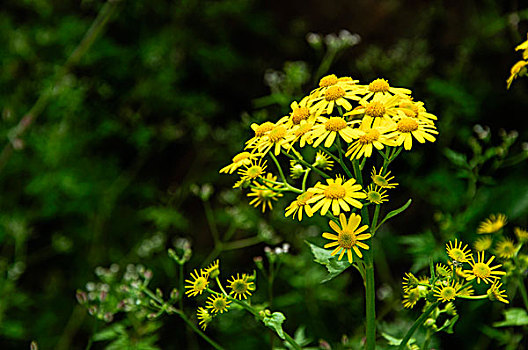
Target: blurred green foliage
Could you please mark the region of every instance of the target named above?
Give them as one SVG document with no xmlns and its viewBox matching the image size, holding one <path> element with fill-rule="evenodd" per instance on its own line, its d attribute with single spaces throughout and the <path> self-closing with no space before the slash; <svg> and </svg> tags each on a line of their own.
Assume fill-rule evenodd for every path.
<svg viewBox="0 0 528 350">
<path fill-rule="evenodd" d="M 508 156 L 522 154 L 521 143 L 527 141 L 528 84 L 520 78 L 509 92 L 504 88 L 509 69 L 516 59 L 513 50 L 528 30 L 528 10 L 514 2 L 466 1 L 448 5 L 440 1 L 406 2 L 393 0 L 380 3 L 372 1 L 318 3 L 245 0 L 123 1 L 105 30 L 80 62 L 64 76 L 56 75 L 103 5 L 104 1 L 5 0 L 0 13 L 0 97 L 2 146 L 11 143 L 14 151 L 0 172 L 0 349 L 21 349 L 35 339 L 41 349 L 84 349 L 91 338 L 94 348 L 121 349 L 135 339 L 146 348 L 199 348 L 205 346 L 177 317 L 148 322 L 129 314 L 117 313 L 112 325 L 89 317 L 75 299 L 75 290 L 85 288 L 97 266 L 141 264 L 153 269 L 152 285 L 168 293 L 176 286 L 177 266 L 166 256 L 166 248 L 179 246 L 183 237 L 191 241 L 193 253 L 189 266 L 199 266 L 220 255 L 225 272 L 254 270 L 253 257 L 264 255 L 264 245 L 291 244 L 290 253 L 280 255 L 281 267 L 273 279 L 258 276 L 255 303 L 269 303 L 286 314 L 285 330 L 314 347 L 355 348 L 364 331 L 361 280 L 355 273 L 345 273 L 325 284 L 318 284 L 327 271 L 315 263 L 305 240 L 318 243 L 324 219 L 299 224 L 283 217 L 282 207 L 264 216 L 231 188 L 230 180 L 217 174 L 248 136 L 249 124 L 285 115 L 291 101 L 305 93 L 327 70 L 367 81 L 382 76 L 396 86 L 411 87 L 439 119 L 439 141 L 401 158 L 393 171 L 402 185 L 392 198 L 395 210 L 411 196 L 414 204 L 380 232 L 376 258 L 379 312 L 387 322 L 381 325 L 385 340 L 402 333 L 416 316 L 400 309 L 400 279 L 404 270 L 423 268 L 431 256 L 439 256 L 446 240 L 455 236 L 471 242 L 476 224 L 491 212 L 505 212 L 516 225 L 528 227 L 527 162 L 508 164 Z M 516 309 L 510 309 L 503 318 L 501 307 L 477 303 L 463 310 L 453 335 L 441 335 L 430 344 L 443 348 L 495 348 L 501 344 L 527 344 L 514 328 L 498 335 L 492 323 L 508 327 Z M 267 348 L 270 335 L 248 316 L 234 310 L 207 332 L 227 348 Z M 53 93 L 46 107 L 21 138 L 12 138 L 14 128 L 46 90 Z M 352 48 L 332 49 L 341 28 L 361 36 Z M 505 148 L 503 144 L 512 130 L 518 130 L 518 141 Z M 242 249 L 228 243 L 249 239 L 252 244 Z M 215 233 L 225 249 L 212 249 Z M 184 308 L 192 315 L 195 304 L 186 299 Z M 485 138 L 479 137 L 488 125 L 492 129 Z M 307 32 L 324 33 L 310 37 Z"/>
</svg>

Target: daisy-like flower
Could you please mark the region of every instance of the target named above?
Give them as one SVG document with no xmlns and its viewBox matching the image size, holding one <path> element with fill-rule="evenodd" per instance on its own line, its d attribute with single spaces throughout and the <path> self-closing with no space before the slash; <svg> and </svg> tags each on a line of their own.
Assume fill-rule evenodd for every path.
<svg viewBox="0 0 528 350">
<path fill-rule="evenodd" d="M 319 150 L 316 154 L 315 161 L 312 166 L 319 168 L 323 170 L 328 170 L 328 171 L 332 170 L 332 169 L 334 165 L 334 161 L 330 159 L 330 157 L 324 153 L 320 151 Z"/>
<path fill-rule="evenodd" d="M 313 138 L 312 131 L 315 125 L 311 122 L 306 121 L 302 120 L 299 124 L 294 126 L 291 131 L 294 137 L 292 144 L 299 141 L 299 145 L 302 149 L 306 144 L 313 144 Z"/>
<path fill-rule="evenodd" d="M 420 299 L 421 295 L 420 291 L 418 287 L 407 290 L 404 294 L 404 297 L 402 303 L 405 308 L 412 309 Z"/>
<path fill-rule="evenodd" d="M 377 204 L 381 204 L 388 201 L 388 196 L 386 193 L 387 191 L 382 189 L 377 186 L 373 184 L 370 184 L 364 192 L 366 195 L 366 200 L 371 203 Z"/>
<path fill-rule="evenodd" d="M 344 118 L 340 117 L 330 117 L 328 118 L 320 116 L 317 119 L 318 124 L 314 126 L 312 132 L 312 136 L 314 140 L 313 147 L 315 148 L 319 146 L 325 140 L 324 146 L 328 148 L 332 146 L 336 138 L 339 135 L 348 143 L 352 142 L 353 130 L 348 124 Z"/>
<path fill-rule="evenodd" d="M 371 173 L 371 178 L 374 184 L 382 188 L 387 189 L 392 189 L 399 185 L 398 183 L 391 183 L 390 181 L 394 179 L 394 176 L 390 176 L 391 172 L 389 170 L 385 175 L 381 175 L 383 174 L 383 166 L 377 173 L 375 168 L 376 167 L 374 167 Z"/>
<path fill-rule="evenodd" d="M 214 261 L 209 265 L 209 266 L 204 269 L 203 269 L 205 273 L 207 273 L 211 279 L 214 279 L 219 276 L 220 272 L 219 265 L 219 261 L 218 259 Z"/>
<path fill-rule="evenodd" d="M 232 159 L 232 163 L 226 166 L 219 171 L 221 173 L 227 173 L 231 174 L 236 170 L 242 166 L 246 165 L 250 165 L 253 160 L 257 159 L 262 155 L 258 153 L 242 152 L 235 155 Z"/>
<path fill-rule="evenodd" d="M 362 99 L 359 107 L 355 108 L 351 111 L 344 114 L 346 116 L 350 115 L 351 116 L 364 115 L 362 121 L 364 123 L 368 126 L 376 125 L 382 121 L 388 122 L 392 122 L 394 117 L 403 117 L 405 116 L 404 112 L 400 110 L 399 104 L 400 98 L 399 96 L 381 95 L 377 95 L 370 101 Z"/>
<path fill-rule="evenodd" d="M 197 295 L 202 293 L 207 287 L 209 283 L 208 279 L 209 275 L 204 271 L 202 269 L 199 273 L 195 268 L 194 273 L 192 272 L 190 273 L 192 280 L 185 280 L 188 284 L 184 286 L 188 290 L 184 293 L 190 297 L 193 297 Z"/>
<path fill-rule="evenodd" d="M 335 106 L 342 106 L 347 112 L 353 108 L 349 100 L 353 100 L 357 101 L 361 99 L 355 93 L 356 90 L 354 85 L 343 83 L 337 83 L 317 92 L 312 92 L 311 96 L 314 96 L 311 100 L 313 103 L 310 108 L 310 113 L 318 116 L 323 113 L 330 114 L 333 112 Z"/>
<path fill-rule="evenodd" d="M 463 243 L 460 241 L 459 243 L 456 238 L 454 244 L 450 241 L 446 244 L 446 250 L 449 257 L 455 261 L 461 263 L 465 262 L 469 262 L 469 260 L 471 256 L 471 252 L 466 243 L 463 248 Z"/>
<path fill-rule="evenodd" d="M 416 288 L 420 282 L 412 273 L 408 272 L 406 272 L 403 278 L 402 284 L 402 288 L 404 292 L 406 292 L 411 289 Z"/>
<path fill-rule="evenodd" d="M 386 146 L 396 146 L 395 138 L 398 134 L 394 131 L 396 125 L 392 122 L 377 123 L 379 125 L 370 127 L 370 123 L 364 119 L 358 129 L 353 129 L 353 136 L 356 140 L 350 145 L 345 155 L 350 157 L 352 159 L 359 159 L 363 156 L 366 157 L 370 157 L 374 148 L 381 150 Z"/>
<path fill-rule="evenodd" d="M 451 275 L 452 274 L 451 270 L 452 271 L 449 267 L 443 264 L 439 263 L 437 263 L 435 267 L 436 274 L 441 277 L 446 277 Z"/>
<path fill-rule="evenodd" d="M 366 94 L 361 100 L 366 100 L 373 96 L 389 96 L 391 95 L 406 96 L 411 94 L 411 90 L 403 88 L 398 88 L 390 86 L 387 80 L 379 78 L 371 82 L 368 86 L 364 86 L 363 89 L 356 92 L 359 94 Z"/>
<path fill-rule="evenodd" d="M 425 122 L 430 123 L 434 123 L 434 120 L 438 120 L 436 116 L 430 113 L 428 113 L 424 106 L 424 103 L 420 101 L 413 101 L 412 98 L 402 98 L 399 103 L 400 111 L 402 112 L 408 117 L 416 118 L 420 119 Z"/>
<path fill-rule="evenodd" d="M 216 294 L 209 296 L 206 307 L 214 314 L 216 313 L 220 313 L 227 312 L 230 306 L 231 301 L 227 299 L 224 295 L 219 294 Z"/>
<path fill-rule="evenodd" d="M 259 158 L 258 162 L 252 160 L 250 164 L 245 165 L 244 168 L 239 170 L 238 173 L 241 177 L 242 180 L 254 180 L 264 175 L 266 167 L 266 161 Z"/>
<path fill-rule="evenodd" d="M 267 121 L 259 125 L 260 124 L 252 123 L 251 128 L 254 132 L 254 137 L 247 141 L 246 144 L 246 148 L 252 148 L 263 136 L 274 128 L 275 124 L 271 122 Z"/>
<path fill-rule="evenodd" d="M 515 79 L 519 76 L 523 76 L 527 74 L 528 71 L 526 67 L 528 65 L 528 61 L 522 60 L 517 62 L 513 65 L 511 69 L 510 76 L 507 80 L 507 89 L 509 89 L 514 79 Z"/>
<path fill-rule="evenodd" d="M 310 206 L 307 202 L 313 197 L 313 193 L 308 191 L 299 195 L 285 210 L 285 217 L 292 215 L 294 219 L 297 212 L 298 221 L 302 220 L 303 211 L 305 211 L 309 218 L 313 216 L 313 212 Z"/>
<path fill-rule="evenodd" d="M 498 214 L 492 214 L 486 219 L 480 223 L 476 233 L 480 234 L 488 234 L 497 232 L 505 226 L 507 222 L 507 218 L 505 214 L 500 213 Z"/>
<path fill-rule="evenodd" d="M 508 297 L 503 289 L 501 292 L 500 288 L 502 287 L 502 283 L 499 282 L 499 280 L 495 280 L 487 291 L 488 298 L 492 301 L 493 301 L 497 300 L 506 304 L 509 304 Z"/>
<path fill-rule="evenodd" d="M 262 213 L 265 213 L 266 208 L 273 209 L 272 202 L 283 196 L 282 192 L 276 191 L 280 186 L 265 181 L 266 180 L 276 181 L 277 177 L 269 173 L 268 173 L 264 181 L 265 184 L 265 185 L 254 182 L 255 187 L 251 188 L 251 192 L 246 195 L 249 197 L 255 197 L 248 203 L 256 208 L 262 205 Z"/>
<path fill-rule="evenodd" d="M 522 243 L 524 243 L 528 242 L 528 231 L 519 227 L 515 227 L 514 229 L 514 233 L 519 241 Z"/>
<path fill-rule="evenodd" d="M 470 286 L 469 286 L 465 288 L 460 290 L 459 292 L 459 296 L 471 296 L 475 294 L 474 289 Z"/>
<path fill-rule="evenodd" d="M 459 284 L 452 281 L 451 283 L 446 285 L 440 284 L 435 287 L 433 296 L 434 295 L 439 301 L 446 302 L 456 299 L 454 298 L 459 295 L 458 293 L 461 287 Z"/>
<path fill-rule="evenodd" d="M 359 258 L 362 258 L 362 253 L 359 249 L 369 250 L 369 246 L 359 241 L 371 238 L 371 233 L 362 233 L 368 229 L 368 225 L 359 226 L 361 221 L 361 216 L 354 213 L 349 216 L 348 223 L 344 214 L 339 215 L 340 226 L 330 219 L 329 224 L 334 231 L 338 233 L 338 235 L 326 232 L 322 233 L 322 237 L 335 241 L 324 245 L 324 248 L 336 247 L 331 254 L 333 256 L 340 252 L 338 260 L 341 260 L 346 251 L 349 263 L 353 262 L 352 253 L 352 248 Z"/>
<path fill-rule="evenodd" d="M 438 134 L 438 131 L 436 130 L 434 125 L 430 124 L 419 119 L 407 117 L 402 117 L 398 122 L 396 126 L 396 130 L 398 134 L 396 141 L 396 145 L 404 145 L 405 150 L 410 150 L 412 147 L 412 139 L 414 138 L 421 143 L 425 143 L 425 141 L 433 142 L 437 141 L 433 134 Z"/>
<path fill-rule="evenodd" d="M 523 42 L 517 46 L 516 45 L 515 51 L 524 50 L 528 50 L 528 39 L 527 40 Z M 528 58 L 528 57 L 522 57 L 524 58 Z M 528 37 L 528 33 L 527 36 Z"/>
<path fill-rule="evenodd" d="M 299 103 L 295 101 L 290 105 L 292 111 L 290 114 L 289 124 L 294 125 L 299 125 L 302 121 L 306 121 L 312 119 L 310 113 L 308 106 L 309 100 L 310 102 L 309 96 L 305 96 Z"/>
<path fill-rule="evenodd" d="M 275 156 L 279 155 L 282 148 L 289 150 L 291 146 L 291 142 L 295 139 L 295 135 L 289 130 L 285 124 L 277 123 L 270 131 L 260 138 L 256 147 L 263 156 L 269 151 L 273 149 Z"/>
<path fill-rule="evenodd" d="M 484 251 L 490 249 L 492 245 L 493 240 L 489 236 L 485 236 L 477 239 L 473 244 L 474 249 L 478 251 Z"/>
<path fill-rule="evenodd" d="M 472 270 L 466 270 L 470 275 L 465 279 L 470 280 L 477 279 L 477 283 L 481 284 L 480 283 L 481 279 L 486 284 L 493 280 L 500 279 L 500 276 L 507 274 L 503 271 L 497 271 L 495 270 L 502 266 L 501 264 L 491 267 L 490 265 L 496 256 L 492 256 L 487 262 L 484 262 L 484 252 L 477 252 L 477 259 L 476 263 L 473 257 L 468 261 L 471 266 Z"/>
<path fill-rule="evenodd" d="M 346 211 L 350 211 L 350 207 L 349 204 L 356 208 L 361 209 L 363 205 L 358 199 L 366 198 L 365 193 L 361 192 L 361 185 L 355 184 L 356 180 L 352 178 L 343 183 L 343 178 L 337 177 L 335 180 L 331 179 L 326 179 L 328 185 L 321 184 L 320 182 L 315 185 L 315 187 L 309 189 L 309 191 L 315 194 L 308 202 L 308 204 L 316 203 L 311 209 L 314 213 L 321 209 L 321 215 L 326 215 L 327 211 L 332 207 L 332 213 L 336 216 L 340 214 L 341 210 Z"/>
<path fill-rule="evenodd" d="M 290 177 L 293 179 L 297 179 L 304 175 L 306 171 L 302 165 L 296 161 L 294 160 L 290 160 Z"/>
<path fill-rule="evenodd" d="M 228 286 L 232 291 L 228 294 L 234 294 L 234 297 L 241 300 L 242 298 L 247 299 L 247 295 L 251 296 L 251 292 L 255 290 L 255 286 L 253 282 L 248 281 L 249 276 L 243 273 L 241 278 L 237 272 L 236 279 L 233 275 L 231 281 L 228 280 Z"/>
<path fill-rule="evenodd" d="M 202 329 L 202 330 L 206 330 L 207 325 L 212 321 L 213 317 L 205 308 L 201 307 L 200 306 L 197 310 L 197 317 L 199 321 L 199 324 Z"/>
<path fill-rule="evenodd" d="M 356 83 L 360 81 L 354 80 L 349 77 L 345 77 L 339 78 L 334 74 L 330 74 L 320 79 L 319 83 L 319 87 L 315 89 L 310 93 L 309 98 L 311 104 L 315 99 L 319 98 L 324 97 L 326 92 L 330 89 L 338 86 L 345 90 L 345 91 L 349 91 L 357 89 Z"/>
<path fill-rule="evenodd" d="M 506 259 L 510 259 L 514 257 L 517 251 L 517 247 L 511 239 L 506 238 L 498 242 L 495 248 L 495 253 L 501 258 Z"/>
</svg>

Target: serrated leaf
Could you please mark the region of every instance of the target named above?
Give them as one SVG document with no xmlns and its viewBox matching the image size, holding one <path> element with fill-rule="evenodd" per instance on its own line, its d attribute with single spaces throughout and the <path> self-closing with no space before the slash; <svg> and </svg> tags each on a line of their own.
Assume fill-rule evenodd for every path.
<svg viewBox="0 0 528 350">
<path fill-rule="evenodd" d="M 511 308 L 504 311 L 505 320 L 503 321 L 493 323 L 493 327 L 501 327 L 520 326 L 524 326 L 528 325 L 528 315 L 525 309 L 518 308 Z"/>
<path fill-rule="evenodd" d="M 393 217 L 394 217 L 404 211 L 409 207 L 412 202 L 412 199 L 409 199 L 403 206 L 388 213 L 383 220 L 379 223 L 377 227 L 379 227 L 385 222 Z"/>
<path fill-rule="evenodd" d="M 274 330 L 280 338 L 284 340 L 285 338 L 284 333 L 282 327 L 282 323 L 285 321 L 286 317 L 280 312 L 274 312 L 272 315 L 263 319 L 263 323 L 268 327 Z"/>
<path fill-rule="evenodd" d="M 321 282 L 322 283 L 328 282 L 340 274 L 349 267 L 352 266 L 346 260 L 338 261 L 335 256 L 331 256 L 331 250 L 324 249 L 317 246 L 309 242 L 305 242 L 309 245 L 314 257 L 314 261 L 326 267 L 328 274 Z"/>
</svg>

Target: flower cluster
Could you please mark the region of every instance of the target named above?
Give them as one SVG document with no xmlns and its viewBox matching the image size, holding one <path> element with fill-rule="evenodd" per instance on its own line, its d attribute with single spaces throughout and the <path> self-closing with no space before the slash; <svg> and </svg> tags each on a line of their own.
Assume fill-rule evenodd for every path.
<svg viewBox="0 0 528 350">
<path fill-rule="evenodd" d="M 522 77 L 526 75 L 528 71 L 526 66 L 528 65 L 528 38 L 527 40 L 518 45 L 515 49 L 516 51 L 523 50 L 523 59 L 518 61 L 513 65 L 511 69 L 510 76 L 507 80 L 507 88 L 509 89 L 514 79 L 515 79 L 519 76 Z"/>
<path fill-rule="evenodd" d="M 250 204 L 261 208 L 262 212 L 273 208 L 273 204 L 287 192 L 294 192 L 296 196 L 285 209 L 285 215 L 301 220 L 317 213 L 331 218 L 330 226 L 336 233 L 324 232 L 323 237 L 334 241 L 324 246 L 334 248 L 332 255 L 339 253 L 339 260 L 346 254 L 350 263 L 355 255 L 362 259 L 362 250 L 369 250 L 369 245 L 361 240 L 367 240 L 371 237 L 364 213 L 360 216 L 354 213 L 369 205 L 378 206 L 388 201 L 388 190 L 398 186 L 387 167 L 404 150 L 411 150 L 414 143 L 435 142 L 437 117 L 426 110 L 424 103 L 413 99 L 409 89 L 391 86 L 386 79 L 377 79 L 364 86 L 350 77 L 339 77 L 333 74 L 324 77 L 319 82 L 319 86 L 301 99 L 292 103 L 290 112 L 276 121 L 268 121 L 250 126 L 254 134 L 245 144 L 244 150 L 233 158 L 232 163 L 221 169 L 221 173 L 237 173 L 240 177 L 234 186 L 249 189 Z M 300 185 L 289 184 L 277 157 L 281 154 L 288 158 L 291 171 L 290 177 Z M 362 172 L 365 168 L 367 160 L 373 165 L 369 182 L 363 182 Z M 277 168 L 278 175 L 270 173 L 270 168 Z M 375 154 L 382 156 L 376 160 Z"/>
<path fill-rule="evenodd" d="M 247 299 L 256 288 L 254 282 L 255 277 L 245 274 L 241 275 L 238 273 L 227 280 L 227 286 L 231 291 L 227 293 L 219 280 L 220 272 L 219 260 L 216 260 L 207 267 L 199 270 L 194 270 L 190 275 L 190 279 L 187 278 L 185 287 L 187 296 L 192 297 L 200 295 L 205 291 L 209 294 L 205 307 L 198 307 L 197 312 L 197 318 L 202 329 L 205 330 L 208 324 L 218 315 L 228 311 L 233 301 Z M 220 292 L 209 289 L 211 280 L 215 280 Z"/>
</svg>

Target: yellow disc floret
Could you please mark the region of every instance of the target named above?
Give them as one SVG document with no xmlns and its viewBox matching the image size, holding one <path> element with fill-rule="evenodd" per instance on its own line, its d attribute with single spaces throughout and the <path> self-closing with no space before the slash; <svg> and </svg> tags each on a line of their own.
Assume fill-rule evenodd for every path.
<svg viewBox="0 0 528 350">
<path fill-rule="evenodd" d="M 368 104 L 365 108 L 365 114 L 374 117 L 383 117 L 383 114 L 384 116 L 386 110 L 384 105 L 382 103 L 375 101 L 373 101 Z"/>
<path fill-rule="evenodd" d="M 406 133 L 411 132 L 416 130 L 420 127 L 419 126 L 418 122 L 414 119 L 409 117 L 404 117 L 399 121 L 397 125 L 397 129 L 399 132 Z"/>
<path fill-rule="evenodd" d="M 387 80 L 383 79 L 380 78 L 373 81 L 369 84 L 369 88 L 368 86 L 370 92 L 388 92 L 390 88 L 390 86 Z"/>
<path fill-rule="evenodd" d="M 325 122 L 325 126 L 326 130 L 331 131 L 337 132 L 347 127 L 347 123 L 346 122 L 343 118 L 339 117 L 330 117 L 326 123 Z"/>
<path fill-rule="evenodd" d="M 336 75 L 332 74 L 330 75 L 328 75 L 320 79 L 319 86 L 322 87 L 329 87 L 336 84 L 338 81 L 338 79 Z"/>
<path fill-rule="evenodd" d="M 337 100 L 345 95 L 345 91 L 342 87 L 333 85 L 335 86 L 330 86 L 325 92 L 325 99 L 328 101 L 333 101 Z"/>
</svg>

